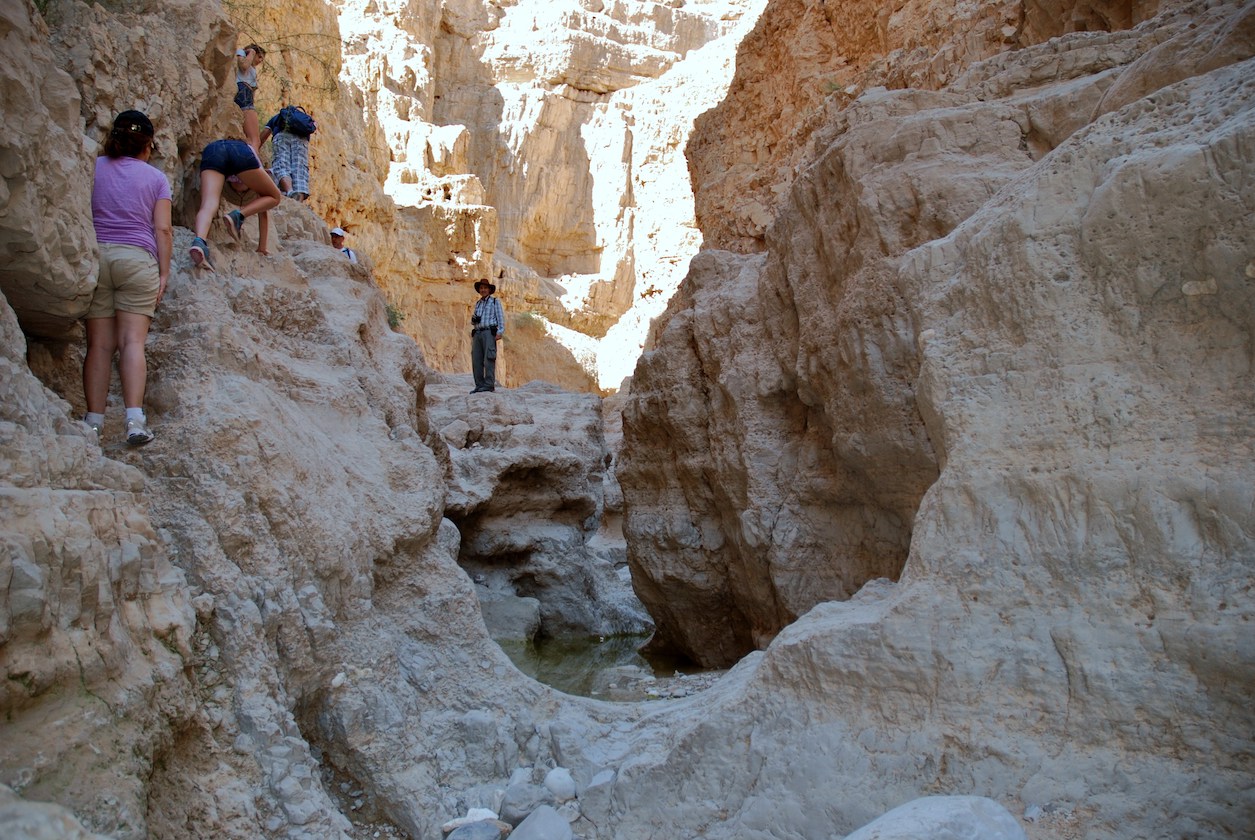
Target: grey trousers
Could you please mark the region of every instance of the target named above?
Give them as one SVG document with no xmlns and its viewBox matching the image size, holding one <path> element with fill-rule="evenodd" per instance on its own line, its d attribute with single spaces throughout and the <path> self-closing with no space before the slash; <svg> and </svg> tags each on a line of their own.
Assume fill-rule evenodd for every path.
<svg viewBox="0 0 1255 840">
<path fill-rule="evenodd" d="M 487 329 L 473 331 L 472 338 L 472 371 L 476 389 L 495 389 L 495 366 L 497 354 L 496 341 L 492 330 Z"/>
</svg>

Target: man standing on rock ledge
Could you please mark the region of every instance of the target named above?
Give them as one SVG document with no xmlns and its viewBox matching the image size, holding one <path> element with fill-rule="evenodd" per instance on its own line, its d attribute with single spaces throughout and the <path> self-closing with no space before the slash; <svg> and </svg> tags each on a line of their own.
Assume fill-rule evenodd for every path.
<svg viewBox="0 0 1255 840">
<path fill-rule="evenodd" d="M 495 391 L 495 366 L 497 354 L 497 343 L 502 340 L 505 327 L 504 313 L 500 301 L 492 296 L 497 288 L 486 279 L 478 280 L 474 287 L 480 298 L 475 304 L 471 320 L 472 326 L 472 369 L 475 385 L 471 393 Z"/>
</svg>

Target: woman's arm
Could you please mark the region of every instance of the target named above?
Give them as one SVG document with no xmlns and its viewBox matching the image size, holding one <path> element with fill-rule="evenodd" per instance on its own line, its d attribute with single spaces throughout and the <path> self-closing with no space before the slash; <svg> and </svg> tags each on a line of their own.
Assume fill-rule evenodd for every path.
<svg viewBox="0 0 1255 840">
<path fill-rule="evenodd" d="M 153 225 L 156 242 L 160 282 L 158 294 L 158 303 L 164 294 L 167 284 L 170 271 L 173 242 L 171 207 L 171 199 L 161 199 L 156 202 L 153 211 Z"/>
</svg>

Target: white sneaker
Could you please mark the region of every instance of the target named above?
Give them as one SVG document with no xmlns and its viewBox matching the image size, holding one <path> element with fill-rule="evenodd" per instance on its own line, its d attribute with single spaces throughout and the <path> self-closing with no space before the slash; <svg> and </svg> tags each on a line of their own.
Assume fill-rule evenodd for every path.
<svg viewBox="0 0 1255 840">
<path fill-rule="evenodd" d="M 127 432 L 127 444 L 133 446 L 142 446 L 154 440 L 155 436 L 152 432 L 147 429 L 145 421 L 128 420 L 126 424 Z"/>
</svg>

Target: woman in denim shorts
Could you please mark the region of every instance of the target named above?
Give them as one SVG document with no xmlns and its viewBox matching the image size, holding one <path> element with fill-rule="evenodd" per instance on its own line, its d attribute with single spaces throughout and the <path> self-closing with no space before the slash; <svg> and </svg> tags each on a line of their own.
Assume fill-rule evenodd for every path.
<svg viewBox="0 0 1255 840">
<path fill-rule="evenodd" d="M 87 351 L 82 374 L 87 411 L 84 422 L 99 435 L 102 430 L 114 358 L 117 354 L 126 417 L 127 443 L 140 446 L 153 440 L 142 406 L 146 384 L 145 344 L 151 320 L 168 281 L 173 243 L 170 185 L 164 173 L 147 163 L 156 149 L 153 123 L 140 111 L 125 111 L 117 116 L 104 145 L 104 154 L 96 159 L 92 199 L 93 220 L 100 252 L 98 280 L 86 317 Z"/>
<path fill-rule="evenodd" d="M 226 179 L 231 178 L 257 195 L 238 209 L 222 214 L 229 232 L 236 241 L 240 240 L 244 221 L 248 216 L 259 215 L 259 253 L 267 254 L 268 224 L 268 211 L 279 205 L 281 194 L 278 187 L 262 167 L 256 152 L 245 141 L 230 139 L 213 141 L 203 150 L 200 171 L 201 203 L 195 222 L 195 236 L 189 253 L 194 264 L 212 269 L 206 237 L 219 206 Z"/>
<path fill-rule="evenodd" d="M 253 43 L 236 52 L 236 69 L 237 91 L 233 101 L 241 109 L 245 136 L 248 142 L 255 150 L 260 148 L 260 137 L 259 118 L 255 109 L 255 96 L 258 85 L 257 67 L 263 63 L 265 56 L 265 50 L 257 44 Z"/>
</svg>

